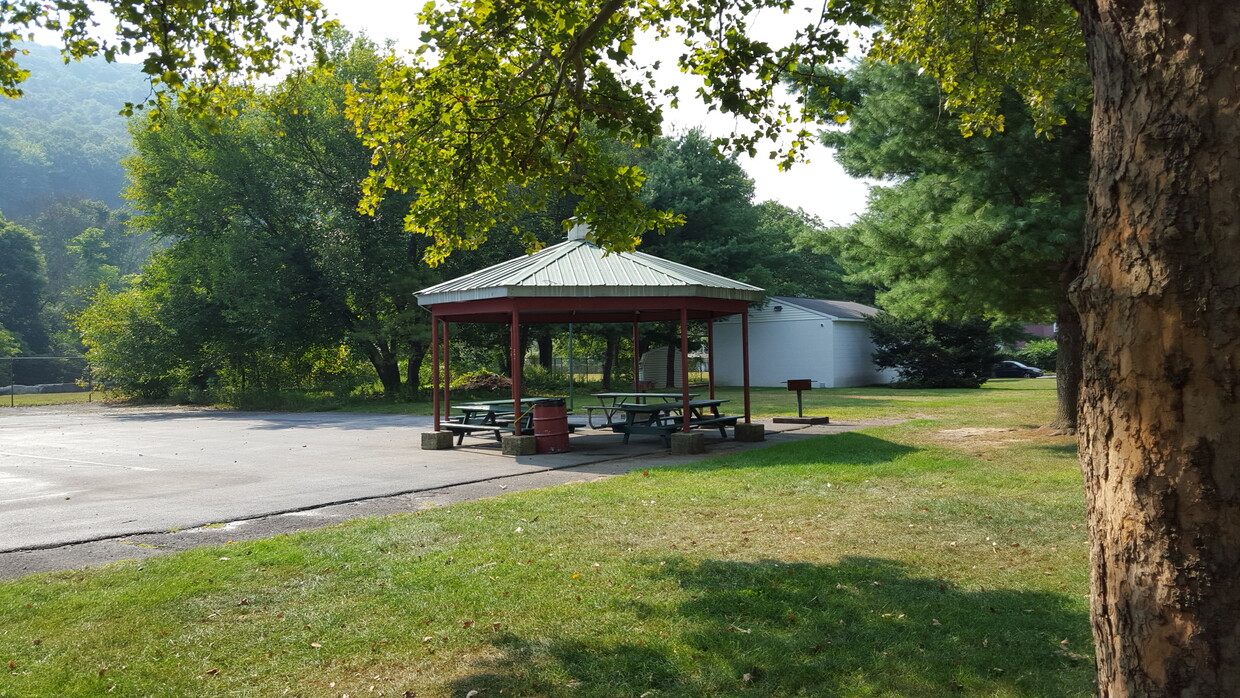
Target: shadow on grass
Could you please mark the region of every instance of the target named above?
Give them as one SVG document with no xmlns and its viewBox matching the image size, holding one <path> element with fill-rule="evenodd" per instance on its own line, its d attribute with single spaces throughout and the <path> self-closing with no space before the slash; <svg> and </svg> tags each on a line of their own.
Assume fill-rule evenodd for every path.
<svg viewBox="0 0 1240 698">
<path fill-rule="evenodd" d="M 454 682 L 457 696 L 477 689 L 487 695 L 568 696 L 694 696 L 747 694 L 768 696 L 921 695 L 989 695 L 1064 696 L 1093 694 L 1093 675 L 1087 614 L 1065 595 L 1004 589 L 964 591 L 947 580 L 909 576 L 900 562 L 852 556 L 834 565 L 787 564 L 776 561 L 745 562 L 672 560 L 657 568 L 654 581 L 676 581 L 682 600 L 670 608 L 646 603 L 637 595 L 612 597 L 607 613 L 625 615 L 638 632 L 620 637 L 597 625 L 585 609 L 572 636 L 499 636 L 494 643 L 504 658 Z"/>
<path fill-rule="evenodd" d="M 690 470 L 745 469 L 766 467 L 809 466 L 836 467 L 841 466 L 868 466 L 887 465 L 904 457 L 924 451 L 918 448 L 893 442 L 861 432 L 845 432 L 792 441 L 738 454 L 730 454 L 693 463 L 664 467 L 665 471 Z M 945 462 L 944 467 L 954 467 L 960 464 Z M 925 467 L 934 467 L 928 462 Z"/>
<path fill-rule="evenodd" d="M 1060 456 L 1065 456 L 1074 458 L 1078 456 L 1078 444 L 1074 439 L 1069 442 L 1060 444 L 1037 444 L 1033 449 Z"/>
</svg>

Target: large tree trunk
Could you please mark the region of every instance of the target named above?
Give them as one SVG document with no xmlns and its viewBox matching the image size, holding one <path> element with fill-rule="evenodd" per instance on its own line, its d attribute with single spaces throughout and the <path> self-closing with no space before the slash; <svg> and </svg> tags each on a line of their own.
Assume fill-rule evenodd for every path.
<svg viewBox="0 0 1240 698">
<path fill-rule="evenodd" d="M 409 360 L 407 365 L 406 378 L 406 384 L 411 395 L 416 395 L 420 387 L 420 373 L 421 367 L 429 351 L 429 342 L 414 341 L 409 343 Z"/>
<path fill-rule="evenodd" d="M 609 333 L 606 337 L 606 345 L 602 368 L 602 386 L 604 391 L 611 391 L 614 372 L 615 367 L 618 361 L 620 346 L 621 341 L 619 337 Z"/>
<path fill-rule="evenodd" d="M 540 328 L 540 332 L 535 340 L 538 351 L 538 361 L 540 366 L 549 371 L 553 369 L 553 338 L 549 331 L 544 328 Z"/>
<path fill-rule="evenodd" d="M 399 392 L 401 381 L 400 369 L 397 357 L 388 347 L 367 342 L 362 347 L 365 354 L 375 370 L 384 390 L 385 395 L 393 395 Z"/>
<path fill-rule="evenodd" d="M 1233 0 L 1072 0 L 1081 11 L 1095 93 L 1087 261 L 1073 297 L 1081 313 L 1085 345 L 1081 432 L 1091 534 L 1093 630 L 1096 643 L 1100 693 L 1105 696 L 1240 696 L 1240 308 L 1240 4 Z"/>
</svg>

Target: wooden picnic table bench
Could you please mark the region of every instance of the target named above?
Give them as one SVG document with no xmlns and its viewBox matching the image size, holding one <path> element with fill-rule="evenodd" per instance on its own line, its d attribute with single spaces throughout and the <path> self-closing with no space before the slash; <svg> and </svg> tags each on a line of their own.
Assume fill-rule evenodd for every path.
<svg viewBox="0 0 1240 698">
<path fill-rule="evenodd" d="M 677 402 L 665 402 L 663 403 L 619 403 L 616 407 L 618 411 L 624 411 L 626 418 L 625 422 L 612 424 L 612 431 L 625 434 L 623 443 L 627 444 L 631 434 L 650 434 L 659 436 L 670 448 L 670 435 L 684 428 L 683 415 L 675 414 L 683 409 L 682 404 Z M 718 428 L 723 438 L 727 438 L 726 427 L 735 425 L 740 417 L 718 414 L 718 407 L 728 400 L 716 399 L 708 400 L 693 400 L 689 402 L 690 416 L 690 427 Z"/>
<path fill-rule="evenodd" d="M 592 395 L 600 400 L 600 404 L 584 406 L 587 414 L 587 423 L 590 428 L 608 428 L 624 422 L 615 419 L 616 412 L 624 412 L 620 407 L 620 403 L 639 404 L 644 404 L 649 400 L 657 400 L 664 403 L 677 402 L 683 398 L 682 393 L 624 392 L 606 392 Z M 603 423 L 596 427 L 593 422 L 595 412 L 602 412 Z M 691 399 L 697 397 L 700 393 L 689 393 Z"/>
<path fill-rule="evenodd" d="M 489 400 L 452 405 L 452 409 L 463 413 L 440 422 L 440 428 L 458 434 L 457 445 L 461 445 L 466 435 L 493 435 L 497 442 L 502 443 L 503 434 L 514 433 L 514 414 L 512 410 L 513 400 Z M 534 435 L 532 406 L 538 402 L 549 398 L 530 397 L 521 399 L 522 405 L 528 407 L 521 415 L 521 429 L 524 434 Z M 570 433 L 586 424 L 570 423 L 566 424 Z"/>
<path fill-rule="evenodd" d="M 727 438 L 726 427 L 735 427 L 740 417 L 739 415 L 719 415 L 715 416 L 691 420 L 691 426 L 696 427 L 703 427 L 718 428 L 722 438 Z"/>
<path fill-rule="evenodd" d="M 513 431 L 512 427 L 498 424 L 463 423 L 459 422 L 445 421 L 440 424 L 441 429 L 450 431 L 458 434 L 457 445 L 461 445 L 465 436 L 474 434 L 478 432 L 486 432 L 494 435 L 497 442 L 502 442 L 502 435 Z"/>
</svg>

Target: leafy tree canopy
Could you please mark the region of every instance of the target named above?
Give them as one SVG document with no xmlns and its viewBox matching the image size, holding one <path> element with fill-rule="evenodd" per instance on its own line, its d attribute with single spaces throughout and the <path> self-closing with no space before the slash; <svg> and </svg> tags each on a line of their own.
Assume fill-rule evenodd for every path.
<svg viewBox="0 0 1240 698">
<path fill-rule="evenodd" d="M 873 47 L 876 55 L 919 61 L 941 79 L 966 132 L 1002 130 L 1001 87 L 1013 86 L 1033 107 L 1039 129 L 1059 121 L 1052 98 L 1068 76 L 1079 74 L 1083 47 L 1070 9 L 1058 0 L 1035 0 L 1010 11 L 978 5 L 978 13 L 963 13 L 946 0 L 843 0 L 827 3 L 781 46 L 750 37 L 749 24 L 754 12 L 793 12 L 795 4 L 786 0 L 669 3 L 614 0 L 601 3 L 528 2 L 515 7 L 480 0 L 463 0 L 429 7 L 422 14 L 424 47 L 408 58 L 390 56 L 378 84 L 361 86 L 351 99 L 351 113 L 375 152 L 375 169 L 366 182 L 364 206 L 374 206 L 389 191 L 416 191 L 407 220 L 408 228 L 436 239 L 429 258 L 434 263 L 455 249 L 476 247 L 497 224 L 510 225 L 514 211 L 538 209 L 553 193 L 569 189 L 580 197 L 576 215 L 591 224 L 598 242 L 611 249 L 631 249 L 647 230 L 666 230 L 679 222 L 667 212 L 644 205 L 638 192 L 647 174 L 611 157 L 586 128 L 636 146 L 648 146 L 660 127 L 659 99 L 675 96 L 675 88 L 659 88 L 650 66 L 639 63 L 633 49 L 641 31 L 685 41 L 679 67 L 702 78 L 697 97 L 748 125 L 719 143 L 726 148 L 754 152 L 762 140 L 792 132 L 792 148 L 772 155 L 789 163 L 810 138 L 798 109 L 779 100 L 778 83 L 798 67 L 830 63 L 847 52 L 842 26 L 880 21 L 884 27 Z M 815 98 L 842 119 L 844 105 L 820 88 Z M 511 201 L 496 194 L 509 182 L 524 188 L 528 195 Z"/>
<path fill-rule="evenodd" d="M 142 3 L 129 0 L 105 0 L 89 3 L 78 0 L 0 0 L 0 92 L 11 98 L 22 96 L 21 84 L 31 73 L 25 66 L 22 39 L 32 37 L 37 29 L 59 34 L 65 61 L 100 55 L 111 63 L 121 56 L 143 56 L 141 69 L 148 77 L 151 89 L 145 100 L 125 103 L 125 112 L 151 105 L 158 113 L 172 106 L 172 97 L 179 94 L 179 108 L 226 115 L 227 107 L 214 99 L 216 90 L 228 76 L 251 77 L 273 73 L 283 60 L 295 58 L 294 46 L 327 30 L 334 24 L 326 21 L 319 0 L 283 0 L 274 3 L 261 0 L 173 0 L 157 3 Z"/>
<path fill-rule="evenodd" d="M 364 207 L 374 207 L 388 191 L 416 191 L 407 220 L 409 229 L 435 238 L 428 259 L 434 264 L 456 249 L 477 247 L 495 225 L 511 226 L 515 215 L 544 207 L 547 201 L 567 191 L 578 197 L 576 217 L 591 225 L 596 241 L 613 250 L 631 250 L 648 230 L 666 230 L 680 222 L 673 214 L 646 206 L 638 192 L 647 175 L 602 144 L 611 139 L 637 147 L 649 145 L 659 132 L 662 115 L 657 103 L 676 94 L 657 85 L 652 70 L 633 56 L 639 33 L 684 37 L 689 44 L 679 59 L 681 69 L 703 77 L 699 95 L 722 110 L 748 120 L 754 127 L 727 140 L 730 146 L 751 151 L 759 141 L 798 124 L 797 149 L 810 137 L 792 108 L 780 104 L 778 86 L 784 72 L 805 60 L 842 55 L 847 47 L 838 24 L 863 20 L 864 8 L 858 3 L 830 3 L 822 22 L 816 17 L 780 47 L 753 39 L 746 32 L 749 14 L 759 10 L 788 11 L 792 4 L 781 0 L 722 4 L 714 2 L 656 3 L 609 0 L 598 5 L 544 0 L 510 5 L 481 0 L 430 6 L 421 13 L 424 46 L 413 56 L 387 58 L 377 83 L 359 86 L 351 98 L 351 113 L 375 154 L 375 170 L 366 181 Z M 505 197 L 509 184 L 522 189 L 522 197 Z"/>
</svg>

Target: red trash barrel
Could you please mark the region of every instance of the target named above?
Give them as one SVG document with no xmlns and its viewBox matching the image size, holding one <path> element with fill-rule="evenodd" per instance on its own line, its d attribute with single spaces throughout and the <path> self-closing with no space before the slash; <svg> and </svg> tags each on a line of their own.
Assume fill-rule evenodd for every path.
<svg viewBox="0 0 1240 698">
<path fill-rule="evenodd" d="M 549 399 L 536 402 L 533 408 L 533 421 L 536 449 L 536 453 L 560 453 L 569 451 L 568 438 L 569 433 L 565 403 L 564 399 Z"/>
</svg>

